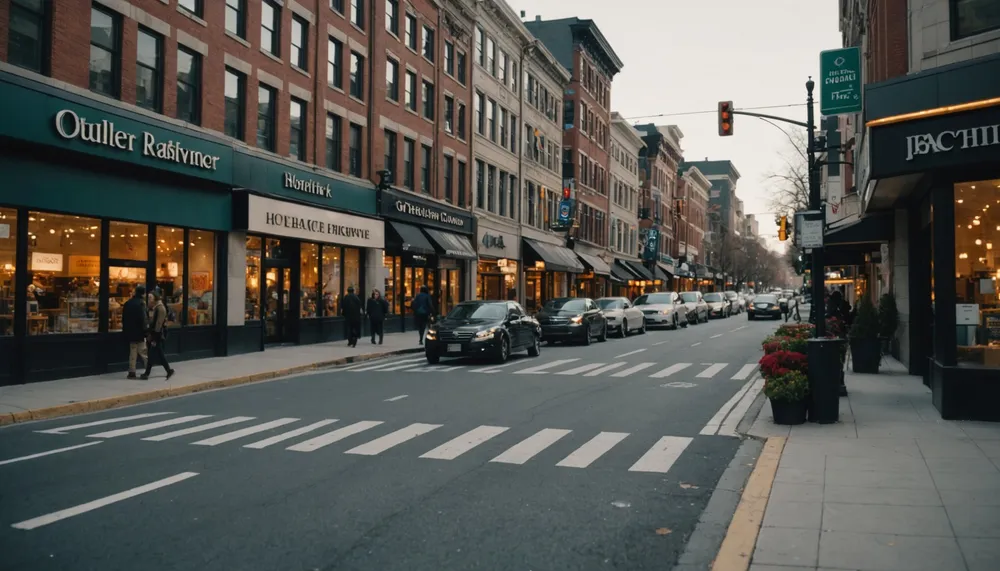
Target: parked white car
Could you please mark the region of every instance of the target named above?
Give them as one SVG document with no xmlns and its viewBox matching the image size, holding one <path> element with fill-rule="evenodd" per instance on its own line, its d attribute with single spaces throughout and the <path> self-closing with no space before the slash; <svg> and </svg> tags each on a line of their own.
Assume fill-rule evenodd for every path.
<svg viewBox="0 0 1000 571">
<path fill-rule="evenodd" d="M 629 333 L 636 332 L 642 334 L 646 332 L 646 326 L 643 311 L 637 308 L 625 297 L 604 297 L 594 301 L 603 312 L 607 320 L 607 327 L 609 331 L 617 331 L 620 337 L 625 338 Z"/>
<path fill-rule="evenodd" d="M 680 294 L 682 301 L 687 309 L 687 315 L 689 322 L 696 324 L 702 322 L 708 322 L 709 318 L 709 309 L 707 304 L 704 299 L 703 294 L 699 291 L 689 291 Z"/>
<path fill-rule="evenodd" d="M 686 307 L 678 294 L 674 292 L 660 292 L 641 295 L 634 300 L 634 305 L 642 311 L 646 325 L 651 327 L 660 326 L 665 326 L 671 329 L 676 329 L 680 327 L 687 327 L 689 321 Z"/>
</svg>

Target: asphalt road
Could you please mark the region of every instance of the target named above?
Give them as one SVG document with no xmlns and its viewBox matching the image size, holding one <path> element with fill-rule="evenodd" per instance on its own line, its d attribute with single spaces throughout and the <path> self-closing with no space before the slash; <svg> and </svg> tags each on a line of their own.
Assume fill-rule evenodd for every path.
<svg viewBox="0 0 1000 571">
<path fill-rule="evenodd" d="M 592 345 L 543 347 L 540 358 L 517 355 L 505 366 L 445 360 L 431 367 L 413 355 L 88 415 L 8 427 L 0 431 L 0 570 L 19 570 L 378 570 L 508 570 L 671 569 L 718 481 L 741 444 L 729 433 L 755 382 L 760 340 L 777 325 L 737 316 L 675 331 L 656 331 Z"/>
</svg>

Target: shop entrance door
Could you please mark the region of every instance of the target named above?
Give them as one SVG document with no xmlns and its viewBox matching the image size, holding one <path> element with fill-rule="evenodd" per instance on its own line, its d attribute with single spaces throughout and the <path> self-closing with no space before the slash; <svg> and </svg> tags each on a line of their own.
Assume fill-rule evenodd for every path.
<svg viewBox="0 0 1000 571">
<path fill-rule="evenodd" d="M 290 306 L 291 290 L 290 268 L 273 267 L 266 270 L 266 289 L 264 299 L 265 329 L 265 344 L 280 344 L 291 340 L 289 334 L 291 318 Z"/>
</svg>

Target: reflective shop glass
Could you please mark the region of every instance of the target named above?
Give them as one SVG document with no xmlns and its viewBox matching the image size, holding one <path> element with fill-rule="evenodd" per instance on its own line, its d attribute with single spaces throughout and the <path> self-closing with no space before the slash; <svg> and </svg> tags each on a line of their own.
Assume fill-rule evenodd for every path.
<svg viewBox="0 0 1000 571">
<path fill-rule="evenodd" d="M 17 210 L 9 208 L 0 208 L 0 337 L 14 335 L 14 318 L 17 311 L 15 300 L 16 255 L 17 245 Z"/>
</svg>

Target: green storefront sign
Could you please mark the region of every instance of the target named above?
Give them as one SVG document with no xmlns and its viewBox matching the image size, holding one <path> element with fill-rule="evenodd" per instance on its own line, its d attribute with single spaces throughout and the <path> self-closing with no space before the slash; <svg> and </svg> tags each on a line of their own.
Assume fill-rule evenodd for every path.
<svg viewBox="0 0 1000 571">
<path fill-rule="evenodd" d="M 820 55 L 820 114 L 826 116 L 857 113 L 862 111 L 862 90 L 860 49 L 856 47 L 822 51 Z"/>
</svg>

